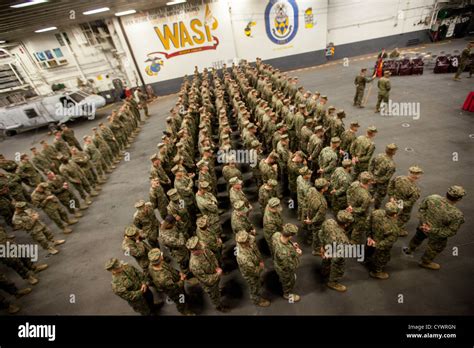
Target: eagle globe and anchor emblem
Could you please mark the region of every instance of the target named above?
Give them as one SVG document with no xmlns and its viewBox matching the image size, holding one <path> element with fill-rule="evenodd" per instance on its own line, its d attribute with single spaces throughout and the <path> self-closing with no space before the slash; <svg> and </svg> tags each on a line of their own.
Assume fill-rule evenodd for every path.
<svg viewBox="0 0 474 348">
<path fill-rule="evenodd" d="M 289 43 L 296 35 L 298 28 L 298 7 L 295 0 L 270 0 L 265 9 L 265 24 L 267 36 L 276 44 L 283 45 Z"/>
</svg>

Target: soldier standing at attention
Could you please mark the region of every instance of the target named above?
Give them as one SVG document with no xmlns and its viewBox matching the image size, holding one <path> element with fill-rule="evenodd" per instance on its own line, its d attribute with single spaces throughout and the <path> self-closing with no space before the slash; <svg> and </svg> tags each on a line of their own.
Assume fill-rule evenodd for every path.
<svg viewBox="0 0 474 348">
<path fill-rule="evenodd" d="M 151 203 L 141 200 L 136 202 L 135 207 L 137 209 L 133 217 L 133 224 L 139 229 L 143 230 L 144 235 L 147 240 L 152 247 L 159 247 L 158 240 L 158 234 L 159 222 L 155 215 L 153 207 Z"/>
<path fill-rule="evenodd" d="M 371 185 L 373 181 L 372 175 L 368 172 L 362 172 L 359 177 L 359 181 L 353 182 L 347 191 L 347 195 L 348 211 L 352 213 L 354 220 L 353 228 L 351 234 L 351 242 L 354 244 L 365 244 L 365 235 L 368 231 L 368 219 L 370 211 L 370 206 L 373 201 L 373 199 L 369 191 Z"/>
<path fill-rule="evenodd" d="M 166 218 L 167 212 L 167 208 L 169 201 L 167 196 L 158 178 L 153 178 L 155 179 L 151 179 L 151 186 L 149 192 L 149 199 L 152 204 L 154 209 L 157 209 L 162 219 Z"/>
<path fill-rule="evenodd" d="M 112 272 L 112 289 L 115 294 L 128 302 L 135 312 L 139 313 L 142 315 L 149 315 L 153 314 L 154 310 L 153 295 L 148 286 L 145 275 L 136 268 L 126 263 L 121 262 L 115 258 L 111 258 L 105 265 L 105 270 Z"/>
<path fill-rule="evenodd" d="M 407 176 L 399 176 L 391 180 L 388 187 L 388 196 L 396 201 L 400 205 L 402 205 L 402 210 L 399 217 L 400 234 L 401 238 L 408 235 L 406 227 L 411 215 L 411 212 L 415 203 L 421 197 L 421 190 L 416 184 L 423 173 L 423 170 L 417 166 L 413 166 L 409 168 L 409 172 Z"/>
<path fill-rule="evenodd" d="M 324 178 L 319 178 L 315 180 L 315 187 L 313 187 L 309 190 L 307 198 L 308 202 L 307 209 L 307 215 L 304 221 L 308 226 L 310 232 L 306 240 L 308 244 L 312 244 L 313 250 L 312 255 L 318 255 L 320 247 L 319 231 L 325 219 L 328 207 L 326 199 L 324 195 L 327 191 L 330 183 Z"/>
<path fill-rule="evenodd" d="M 353 178 L 351 173 L 352 169 L 352 161 L 348 159 L 342 160 L 342 166 L 335 169 L 330 179 L 330 187 L 329 191 L 331 199 L 331 203 L 332 209 L 335 214 L 341 210 L 347 209 L 347 191 L 353 181 Z"/>
<path fill-rule="evenodd" d="M 66 124 L 62 124 L 61 127 L 61 135 L 62 139 L 66 141 L 67 144 L 71 147 L 75 147 L 81 151 L 82 151 L 82 147 L 77 139 L 74 134 L 74 130 L 70 128 L 68 128 Z"/>
<path fill-rule="evenodd" d="M 397 202 L 389 202 L 385 205 L 385 209 L 378 209 L 373 211 L 370 218 L 367 246 L 375 248 L 375 251 L 368 261 L 369 271 L 370 269 L 369 275 L 374 278 L 383 280 L 389 278 L 389 274 L 384 271 L 385 266 L 390 260 L 391 255 L 390 254 L 392 247 L 398 238 L 399 232 L 399 228 L 397 220 L 400 209 L 396 203 Z"/>
<path fill-rule="evenodd" d="M 421 259 L 420 266 L 431 270 L 438 270 L 442 267 L 437 263 L 433 262 L 434 258 L 446 248 L 448 238 L 455 236 L 457 232 L 465 221 L 464 216 L 460 209 L 455 206 L 466 194 L 464 188 L 460 186 L 454 185 L 449 188 L 444 198 L 436 194 L 426 197 L 422 202 L 419 209 L 419 213 L 420 221 L 416 233 L 409 243 L 409 247 L 404 249 L 405 253 L 410 254 L 414 252 L 422 243 L 428 237 L 428 245 Z"/>
<path fill-rule="evenodd" d="M 263 234 L 272 255 L 274 254 L 272 237 L 274 233 L 283 231 L 282 209 L 279 198 L 273 197 L 269 201 L 265 209 L 263 220 Z"/>
<path fill-rule="evenodd" d="M 147 273 L 148 269 L 149 262 L 148 257 L 148 252 L 152 249 L 143 241 L 144 237 L 142 234 L 142 231 L 135 226 L 131 225 L 126 227 L 122 244 L 122 250 L 128 255 L 133 257 L 145 273 Z"/>
<path fill-rule="evenodd" d="M 375 150 L 375 145 L 373 140 L 378 132 L 376 126 L 369 126 L 366 135 L 362 135 L 356 138 L 352 143 L 350 149 L 350 153 L 355 164 L 354 169 L 354 176 L 356 177 L 362 172 L 368 170 L 369 163 L 372 156 Z"/>
<path fill-rule="evenodd" d="M 465 69 L 467 65 L 469 62 L 471 52 L 471 48 L 473 48 L 474 46 L 474 41 L 470 41 L 467 45 L 462 51 L 459 64 L 458 69 L 453 79 L 456 81 L 460 81 L 461 80 L 460 76 Z M 470 75 L 468 76 L 471 77 L 472 75 L 472 64 L 474 63 L 471 63 Z"/>
<path fill-rule="evenodd" d="M 367 83 L 373 81 L 376 75 L 375 74 L 371 77 L 366 77 L 367 68 L 363 68 L 358 76 L 356 76 L 354 83 L 356 87 L 356 93 L 354 97 L 353 105 L 358 107 L 361 108 L 365 108 L 362 104 L 364 93 L 366 86 Z"/>
<path fill-rule="evenodd" d="M 345 258 L 331 255 L 325 247 L 326 246 L 349 244 L 346 232 L 349 225 L 354 221 L 352 215 L 347 211 L 344 210 L 337 213 L 336 220 L 332 219 L 327 220 L 323 223 L 319 234 L 319 238 L 321 241 L 321 248 L 320 252 L 323 259 L 322 262 L 322 275 L 325 277 L 329 276 L 327 286 L 332 289 L 341 292 L 345 292 L 348 288 L 338 282 L 342 277 L 344 273 L 345 262 Z"/>
<path fill-rule="evenodd" d="M 300 262 L 299 258 L 303 254 L 297 243 L 292 241 L 291 238 L 298 233 L 298 226 L 288 223 L 284 225 L 282 232 L 277 232 L 273 234 L 273 246 L 274 250 L 273 259 L 275 270 L 278 275 L 283 288 L 283 297 L 291 302 L 300 302 L 301 297 L 293 292 L 296 281 L 296 270 Z"/>
<path fill-rule="evenodd" d="M 372 187 L 373 191 L 372 193 L 374 197 L 374 205 L 375 209 L 379 209 L 385 196 L 386 196 L 389 182 L 396 170 L 396 166 L 393 158 L 398 148 L 397 145 L 392 143 L 386 146 L 385 153 L 378 154 L 370 160 L 368 170 L 374 177 L 374 183 Z"/>
<path fill-rule="evenodd" d="M 256 306 L 263 307 L 267 307 L 270 305 L 270 301 L 262 297 L 261 294 L 262 281 L 261 276 L 264 270 L 264 263 L 255 241 L 255 237 L 245 231 L 240 231 L 236 234 L 237 250 L 236 257 L 239 269 L 249 288 L 251 300 L 253 301 Z"/>
<path fill-rule="evenodd" d="M 192 273 L 198 280 L 204 290 L 209 296 L 213 305 L 218 311 L 227 312 L 228 308 L 223 305 L 219 287 L 220 280 L 222 276 L 222 270 L 220 267 L 216 258 L 212 252 L 201 244 L 197 236 L 193 236 L 187 241 L 186 246 L 191 251 L 190 262 L 190 270 Z"/>
<path fill-rule="evenodd" d="M 379 91 L 378 92 L 378 96 L 375 113 L 379 113 L 380 112 L 381 102 L 388 103 L 389 99 L 389 94 L 391 89 L 391 85 L 389 77 L 390 77 L 391 73 L 390 71 L 384 71 L 384 75 L 383 77 L 379 79 L 378 84 Z"/>
</svg>

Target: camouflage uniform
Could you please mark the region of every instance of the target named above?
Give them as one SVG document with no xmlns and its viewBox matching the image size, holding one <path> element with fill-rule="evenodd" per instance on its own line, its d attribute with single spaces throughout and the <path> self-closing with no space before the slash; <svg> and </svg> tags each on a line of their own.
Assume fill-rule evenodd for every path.
<svg viewBox="0 0 474 348">
<path fill-rule="evenodd" d="M 312 241 L 313 253 L 319 253 L 320 245 L 319 235 L 319 231 L 325 219 L 328 206 L 327 207 L 327 202 L 323 194 L 318 190 L 325 186 L 320 181 L 322 186 L 317 188 L 313 187 L 309 190 L 307 198 L 308 205 L 307 210 L 307 217 L 304 218 L 311 220 L 308 226 L 310 233 L 308 242 Z M 323 179 L 317 179 L 320 180 L 325 180 Z"/>
<path fill-rule="evenodd" d="M 169 203 L 168 197 L 167 197 L 161 184 L 160 184 L 155 187 L 151 186 L 149 192 L 149 201 L 152 203 L 153 209 L 158 209 L 158 211 L 162 219 L 166 218 L 167 212 L 167 207 Z"/>
<path fill-rule="evenodd" d="M 69 128 L 65 129 L 62 129 L 61 133 L 61 137 L 65 140 L 70 147 L 75 147 L 79 150 L 82 151 L 82 148 L 80 144 L 76 138 L 74 134 L 74 130 Z"/>
<path fill-rule="evenodd" d="M 391 178 L 395 172 L 396 168 L 395 163 L 391 157 L 384 153 L 383 154 L 379 154 L 371 159 L 368 169 L 374 178 L 374 183 L 372 187 L 372 193 L 374 197 L 374 206 L 376 209 L 380 208 L 383 200 L 387 193 L 388 185 Z"/>
<path fill-rule="evenodd" d="M 274 266 L 283 288 L 284 295 L 289 296 L 293 291 L 296 280 L 296 270 L 300 262 L 298 254 L 295 247 L 292 243 L 291 240 L 286 243 L 282 242 L 280 238 L 282 234 L 279 232 L 274 233 L 272 238 L 274 251 L 273 258 Z"/>
<path fill-rule="evenodd" d="M 331 200 L 332 208 L 335 214 L 339 211 L 347 208 L 347 198 L 346 193 L 353 180 L 352 174 L 346 172 L 346 170 L 342 167 L 337 167 L 331 176 L 330 181 L 330 191 L 335 190 L 335 192 L 331 194 Z"/>
<path fill-rule="evenodd" d="M 33 188 L 37 187 L 37 185 L 43 181 L 43 179 L 41 175 L 34 167 L 31 163 L 32 162 L 28 161 L 22 160 L 19 165 L 17 170 L 17 174 L 21 177 L 22 181 L 27 185 Z"/>
<path fill-rule="evenodd" d="M 31 235 L 31 236 L 43 249 L 47 250 L 51 248 L 54 241 L 54 237 L 52 233 L 46 225 L 39 219 L 34 219 L 32 214 L 37 213 L 31 209 L 24 209 L 26 210 L 16 211 L 13 217 L 13 223 L 15 228 L 24 230 Z"/>
<path fill-rule="evenodd" d="M 388 188 L 388 195 L 390 198 L 394 198 L 397 202 L 402 201 L 403 206 L 399 218 L 399 225 L 402 231 L 406 231 L 406 225 L 410 218 L 413 207 L 416 201 L 420 198 L 421 194 L 421 190 L 416 184 L 416 182 L 410 180 L 408 176 L 398 176 L 390 181 Z"/>
<path fill-rule="evenodd" d="M 333 219 L 327 219 L 322 225 L 319 233 L 319 237 L 322 247 L 335 244 L 338 245 L 349 244 L 349 242 L 344 229 Z M 330 257 L 324 256 L 322 262 L 322 271 L 323 275 L 329 275 L 328 283 L 338 283 L 344 274 L 345 260 L 343 257 Z"/>
<path fill-rule="evenodd" d="M 139 201 L 134 207 L 138 209 L 134 214 L 133 219 L 133 223 L 137 228 L 142 230 L 145 237 L 149 243 L 153 247 L 159 247 L 158 240 L 158 235 L 159 223 L 157 218 L 156 218 L 152 204 L 149 202 Z"/>
<path fill-rule="evenodd" d="M 176 226 L 172 226 L 172 228 L 164 228 L 162 223 L 160 230 L 160 243 L 168 248 L 172 256 L 176 261 L 179 265 L 181 272 L 185 273 L 189 273 L 189 252 L 186 248 L 186 239 L 185 235 L 181 232 L 179 232 Z"/>
<path fill-rule="evenodd" d="M 39 191 L 37 187 L 33 192 L 31 196 L 32 200 L 32 204 L 39 208 L 42 208 L 48 217 L 61 229 L 65 229 L 71 221 L 70 220 L 66 210 L 61 206 L 58 198 L 52 194 L 50 190 L 46 188 L 43 188 L 43 191 Z M 52 200 L 47 198 L 53 196 Z"/>
<path fill-rule="evenodd" d="M 80 202 L 74 192 L 69 188 L 64 188 L 64 184 L 68 182 L 60 175 L 56 175 L 54 181 L 48 178 L 47 183 L 48 183 L 48 187 L 51 191 L 59 200 L 66 209 L 72 214 L 76 214 L 76 208 L 80 208 Z"/>
<path fill-rule="evenodd" d="M 147 274 L 149 262 L 148 253 L 151 249 L 149 245 L 143 241 L 142 231 L 132 225 L 127 228 L 126 229 L 124 238 L 122 242 L 122 250 L 128 255 L 133 257 L 144 272 L 146 274 Z"/>
<path fill-rule="evenodd" d="M 277 232 L 281 232 L 283 229 L 283 218 L 282 220 L 280 201 L 278 198 L 272 198 L 266 206 L 264 215 L 263 220 L 263 234 L 272 255 L 274 254 L 272 236 Z M 279 209 L 276 211 L 272 211 L 269 209 Z"/>
<path fill-rule="evenodd" d="M 354 167 L 354 177 L 356 177 L 362 172 L 368 170 L 369 163 L 372 156 L 375 150 L 375 145 L 371 139 L 365 135 L 361 135 L 354 140 L 351 145 L 350 149 L 350 153 L 352 157 L 357 157 L 358 159 Z"/>
<path fill-rule="evenodd" d="M 351 242 L 357 244 L 364 244 L 366 239 L 365 235 L 368 231 L 368 221 L 370 210 L 370 206 L 372 202 L 372 197 L 367 189 L 364 188 L 359 181 L 355 181 L 355 182 L 351 184 L 346 193 L 347 197 L 347 201 L 348 205 L 352 207 L 352 213 L 354 220 L 352 228 L 351 237 Z"/>
</svg>

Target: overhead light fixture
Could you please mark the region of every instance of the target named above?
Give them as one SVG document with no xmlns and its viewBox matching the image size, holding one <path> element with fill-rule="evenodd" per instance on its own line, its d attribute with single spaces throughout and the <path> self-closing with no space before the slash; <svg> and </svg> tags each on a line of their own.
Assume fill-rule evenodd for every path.
<svg viewBox="0 0 474 348">
<path fill-rule="evenodd" d="M 36 33 L 40 33 L 50 31 L 55 30 L 58 28 L 56 27 L 47 27 L 49 28 L 38 29 L 40 30 L 35 30 Z"/>
<path fill-rule="evenodd" d="M 49 0 L 34 0 L 30 1 L 14 5 L 12 5 L 9 7 L 16 8 L 20 8 L 35 5 L 40 3 L 44 3 L 48 1 Z"/>
<path fill-rule="evenodd" d="M 136 13 L 136 10 L 126 10 L 128 11 L 124 11 L 115 13 L 115 16 L 122 16 Z"/>
<path fill-rule="evenodd" d="M 107 7 L 102 7 L 104 8 L 100 8 L 84 12 L 83 11 L 83 15 L 90 15 L 98 13 L 105 12 L 111 10 Z"/>
<path fill-rule="evenodd" d="M 174 5 L 184 3 L 188 0 L 173 0 L 175 1 L 167 2 L 166 5 L 171 6 L 169 5 Z"/>
</svg>

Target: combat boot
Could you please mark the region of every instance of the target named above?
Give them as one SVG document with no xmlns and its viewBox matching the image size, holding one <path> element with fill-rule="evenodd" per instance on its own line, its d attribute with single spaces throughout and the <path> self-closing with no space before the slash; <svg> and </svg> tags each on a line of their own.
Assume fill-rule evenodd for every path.
<svg viewBox="0 0 474 348">
<path fill-rule="evenodd" d="M 345 292 L 347 289 L 347 287 L 337 282 L 328 282 L 327 285 L 330 288 L 339 292 Z"/>
<path fill-rule="evenodd" d="M 111 165 L 110 169 L 111 168 L 112 169 L 116 169 L 117 167 L 115 165 Z"/>
<path fill-rule="evenodd" d="M 21 308 L 19 306 L 12 304 L 10 304 L 8 308 L 8 313 L 11 314 L 15 314 L 20 311 Z"/>
<path fill-rule="evenodd" d="M 404 237 L 408 236 L 408 232 L 405 230 L 401 230 L 399 233 L 399 237 Z"/>
<path fill-rule="evenodd" d="M 291 300 L 293 302 L 298 302 L 302 299 L 301 298 L 299 295 L 295 294 L 284 294 L 283 297 L 284 298 L 288 300 Z"/>
<path fill-rule="evenodd" d="M 78 211 L 77 210 L 74 214 L 75 217 L 78 218 L 82 217 L 84 215 Z"/>
<path fill-rule="evenodd" d="M 438 270 L 442 267 L 437 263 L 431 262 L 428 262 L 428 263 L 423 261 L 419 263 L 419 266 L 427 269 L 434 270 Z"/>
<path fill-rule="evenodd" d="M 262 307 L 266 307 L 270 306 L 270 301 L 266 299 L 262 298 L 261 297 L 258 303 L 256 303 L 257 306 Z"/>
<path fill-rule="evenodd" d="M 384 280 L 389 278 L 389 274 L 385 272 L 371 272 L 373 271 L 369 272 L 369 275 L 373 278 Z"/>
<path fill-rule="evenodd" d="M 94 188 L 95 191 L 101 191 L 102 189 L 103 188 L 99 185 L 95 185 Z"/>
<path fill-rule="evenodd" d="M 22 297 L 30 293 L 31 293 L 32 289 L 30 288 L 23 288 L 25 289 L 18 290 L 15 294 L 15 296 L 17 299 Z"/>
<path fill-rule="evenodd" d="M 46 264 L 41 264 L 39 265 L 34 265 L 34 268 L 33 269 L 35 273 L 38 273 L 48 268 L 48 265 Z"/>
<path fill-rule="evenodd" d="M 53 242 L 54 246 L 60 245 L 65 243 L 65 240 L 56 240 Z"/>
<path fill-rule="evenodd" d="M 36 285 L 39 281 L 39 280 L 31 275 L 27 278 L 27 282 L 28 281 L 30 285 Z"/>
<path fill-rule="evenodd" d="M 72 233 L 72 229 L 68 227 L 64 227 L 66 228 L 63 228 L 63 232 L 64 234 L 68 234 Z"/>
<path fill-rule="evenodd" d="M 93 190 L 92 190 L 90 194 L 92 197 L 95 197 L 99 195 L 99 193 L 97 191 Z"/>
<path fill-rule="evenodd" d="M 74 219 L 69 219 L 68 224 L 69 225 L 73 225 L 77 223 L 78 221 L 77 219 L 73 218 Z"/>
</svg>

